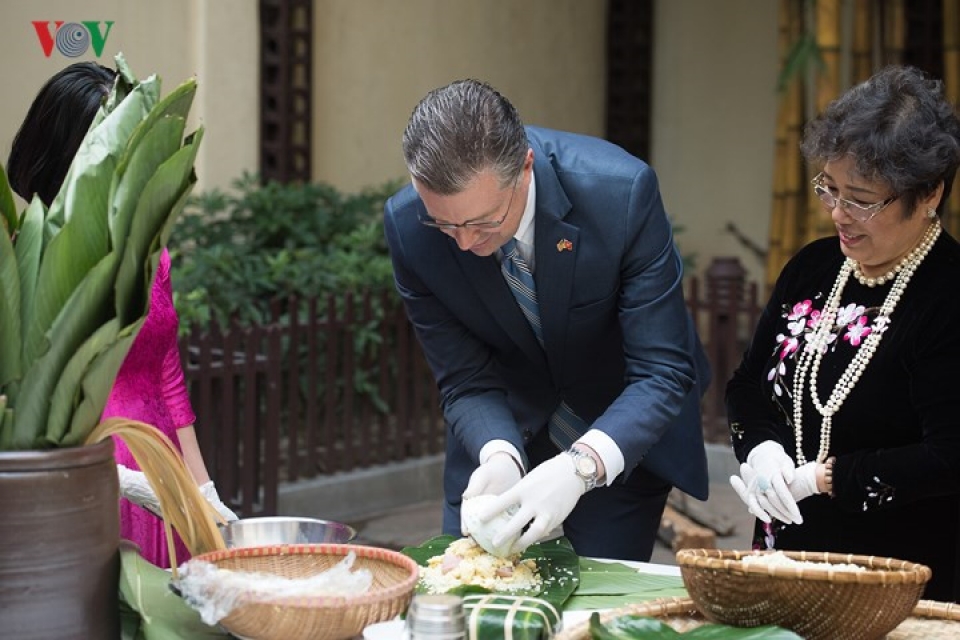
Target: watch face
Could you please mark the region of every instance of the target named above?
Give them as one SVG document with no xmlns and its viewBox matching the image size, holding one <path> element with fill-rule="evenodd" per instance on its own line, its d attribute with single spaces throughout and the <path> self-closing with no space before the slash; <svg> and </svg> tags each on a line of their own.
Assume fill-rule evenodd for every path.
<svg viewBox="0 0 960 640">
<path fill-rule="evenodd" d="M 595 475 L 597 472 L 597 464 L 590 455 L 581 455 L 577 461 L 577 469 L 582 475 L 591 476 Z"/>
</svg>

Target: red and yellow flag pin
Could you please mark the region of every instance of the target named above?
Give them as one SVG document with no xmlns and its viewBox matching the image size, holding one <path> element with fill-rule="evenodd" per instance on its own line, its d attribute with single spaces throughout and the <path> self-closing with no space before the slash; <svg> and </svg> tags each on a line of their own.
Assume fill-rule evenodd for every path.
<svg viewBox="0 0 960 640">
<path fill-rule="evenodd" d="M 566 239 L 561 239 L 556 246 L 558 252 L 567 251 L 573 251 L 573 243 Z"/>
</svg>

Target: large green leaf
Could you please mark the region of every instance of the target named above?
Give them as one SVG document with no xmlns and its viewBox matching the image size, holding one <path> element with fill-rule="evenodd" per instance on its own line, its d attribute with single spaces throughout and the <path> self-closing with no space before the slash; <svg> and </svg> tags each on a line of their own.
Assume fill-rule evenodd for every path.
<svg viewBox="0 0 960 640">
<path fill-rule="evenodd" d="M 119 160 L 137 126 L 157 104 L 160 87 L 159 79 L 152 75 L 148 80 L 139 84 L 110 111 L 106 112 L 107 106 L 102 107 L 100 113 L 107 113 L 102 119 L 95 119 L 76 153 L 60 190 L 51 204 L 48 216 L 54 222 L 61 225 L 76 213 L 91 209 L 106 217 L 110 180 Z"/>
<path fill-rule="evenodd" d="M 13 445 L 18 448 L 42 448 L 44 443 L 43 435 L 50 409 L 50 400 L 56 384 L 69 360 L 89 336 L 110 319 L 109 299 L 117 270 L 118 254 L 110 253 L 89 271 L 70 296 L 52 325 L 49 336 L 50 348 L 38 358 L 24 376 L 21 388 L 30 390 L 20 396 L 14 423 Z"/>
<path fill-rule="evenodd" d="M 567 538 L 559 538 L 531 545 L 522 555 L 522 559 L 533 559 L 536 563 L 542 582 L 539 588 L 527 591 L 513 591 L 506 595 L 526 595 L 540 598 L 549 602 L 558 610 L 562 610 L 566 601 L 575 591 L 579 583 L 579 558 Z M 417 547 L 406 547 L 400 551 L 415 560 L 422 566 L 426 566 L 429 559 L 444 553 L 449 545 L 457 539 L 451 535 L 433 537 Z M 487 592 L 483 588 L 472 587 L 468 589 L 458 588 L 452 591 L 457 594 Z M 418 585 L 417 592 L 424 592 L 424 586 Z"/>
<path fill-rule="evenodd" d="M 42 256 L 32 320 L 27 329 L 23 352 L 25 369 L 45 350 L 45 337 L 63 306 L 86 273 L 101 260 L 109 249 L 109 239 L 107 225 L 108 199 L 114 170 L 134 130 L 156 104 L 160 82 L 154 78 L 150 83 L 140 84 L 85 136 L 73 160 L 62 187 L 52 203 L 46 217 L 45 233 L 52 237 Z"/>
<path fill-rule="evenodd" d="M 111 186 L 109 224 L 113 246 L 120 246 L 126 239 L 132 211 L 146 182 L 156 171 L 160 164 L 174 153 L 182 144 L 186 118 L 196 92 L 196 81 L 190 81 L 183 84 L 161 101 L 156 106 L 132 134 L 126 153 L 121 158 Z"/>
<path fill-rule="evenodd" d="M 46 424 L 46 436 L 48 443 L 58 445 L 66 432 L 77 405 L 79 405 L 83 379 L 92 361 L 115 342 L 120 329 L 118 320 L 113 318 L 101 326 L 80 346 L 67 363 L 54 389 L 50 402 L 50 408 Z M 111 383 L 116 374 L 115 370 L 108 383 Z M 96 418 L 90 428 L 96 424 Z M 122 361 L 117 363 L 117 370 Z"/>
<path fill-rule="evenodd" d="M 4 411 L 2 417 L 0 420 L 0 450 L 7 450 L 12 449 L 14 414 L 14 410 L 8 406 Z"/>
<path fill-rule="evenodd" d="M 16 258 L 19 269 L 20 287 L 21 327 L 28 327 L 33 320 L 33 313 L 36 287 L 43 248 L 43 227 L 46 208 L 40 198 L 35 196 L 22 215 L 21 224 L 16 243 Z M 18 349 L 17 358 L 23 358 L 22 343 Z M 38 350 L 42 352 L 48 345 L 42 344 Z"/>
<path fill-rule="evenodd" d="M 174 207 L 181 200 L 184 191 L 190 188 L 194 162 L 202 136 L 196 136 L 193 143 L 184 146 L 160 166 L 147 182 L 137 203 L 116 281 L 116 314 L 122 324 L 126 324 L 143 315 L 149 301 L 147 284 L 149 279 L 145 272 L 147 256 L 168 220 Z"/>
<path fill-rule="evenodd" d="M 706 623 L 682 633 L 675 630 L 664 621 L 650 617 L 631 615 L 620 616 L 602 624 L 598 613 L 593 613 L 589 621 L 590 637 L 596 640 L 666 640 L 670 639 L 687 640 L 803 640 L 797 634 L 779 627 L 767 626 L 748 628 L 739 628 L 725 625 Z"/>
<path fill-rule="evenodd" d="M 651 575 L 617 562 L 603 562 L 581 557 L 580 564 L 580 585 L 574 594 L 565 605 L 566 610 L 593 610 L 617 608 L 660 598 L 675 597 L 684 597 L 688 595 L 680 576 Z"/>
<path fill-rule="evenodd" d="M 18 217 L 12 191 L 10 187 L 8 177 L 3 166 L 0 164 L 0 222 L 9 236 L 17 230 L 18 222 Z"/>
<path fill-rule="evenodd" d="M 115 341 L 99 353 L 92 362 L 82 378 L 79 403 L 75 408 L 69 428 L 59 444 L 61 446 L 77 446 L 83 444 L 94 427 L 98 424 L 118 371 L 144 321 L 142 320 L 121 330 Z"/>
<path fill-rule="evenodd" d="M 4 391 L 7 384 L 20 377 L 21 309 L 20 278 L 16 255 L 11 239 L 6 230 L 0 230 L 0 392 Z"/>
</svg>

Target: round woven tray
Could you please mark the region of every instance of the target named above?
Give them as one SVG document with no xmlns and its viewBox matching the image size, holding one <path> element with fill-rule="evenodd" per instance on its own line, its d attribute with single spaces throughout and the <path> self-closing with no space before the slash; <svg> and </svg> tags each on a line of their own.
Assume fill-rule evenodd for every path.
<svg viewBox="0 0 960 640">
<path fill-rule="evenodd" d="M 932 572 L 927 566 L 892 558 L 821 552 L 795 551 L 778 552 L 783 560 L 768 552 L 704 549 L 685 549 L 677 552 L 677 560 L 687 593 L 706 618 L 728 625 L 743 627 L 774 625 L 790 629 L 810 640 L 870 640 L 882 637 L 897 627 L 913 611 Z M 843 565 L 855 565 L 859 570 L 846 570 Z"/>
<path fill-rule="evenodd" d="M 237 637 L 261 640 L 344 640 L 359 635 L 366 626 L 393 618 L 405 611 L 410 602 L 419 573 L 418 565 L 409 557 L 389 549 L 347 544 L 307 544 L 303 545 L 277 545 L 216 551 L 196 556 L 223 569 L 265 573 L 288 578 L 308 577 L 329 569 L 338 563 L 351 551 L 356 555 L 354 569 L 367 569 L 373 574 L 373 585 L 368 593 L 350 596 L 309 596 L 276 598 L 252 596 L 244 600 L 219 622 L 222 627 Z"/>
<path fill-rule="evenodd" d="M 886 640 L 955 640 L 960 637 L 960 604 L 921 600 L 917 605 L 912 614 L 895 629 L 886 636 Z M 696 608 L 692 600 L 688 598 L 667 598 L 605 611 L 600 613 L 600 622 L 605 623 L 618 617 L 628 615 L 646 616 L 661 619 L 672 628 L 681 633 L 709 623 Z M 555 640 L 590 640 L 589 621 L 584 621 L 563 630 L 556 636 Z"/>
</svg>

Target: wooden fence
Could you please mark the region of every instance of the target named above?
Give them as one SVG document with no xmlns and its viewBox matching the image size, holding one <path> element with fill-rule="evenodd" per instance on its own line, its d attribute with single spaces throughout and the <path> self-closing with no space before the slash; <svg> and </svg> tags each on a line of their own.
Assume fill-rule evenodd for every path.
<svg viewBox="0 0 960 640">
<path fill-rule="evenodd" d="M 246 517 L 276 513 L 279 484 L 435 454 L 444 451 L 445 429 L 434 382 L 398 297 L 392 292 L 371 296 L 277 301 L 272 308 L 273 321 L 263 326 L 230 326 L 225 330 L 193 331 L 180 342 L 184 368 L 198 422 L 198 437 L 208 467 L 225 501 Z M 704 400 L 704 430 L 708 441 L 727 441 L 723 404 L 723 384 L 736 365 L 757 317 L 756 286 L 744 283 L 744 271 L 735 260 L 719 260 L 708 269 L 704 283 L 693 277 L 688 280 L 687 299 L 713 366 L 714 380 Z"/>
</svg>

